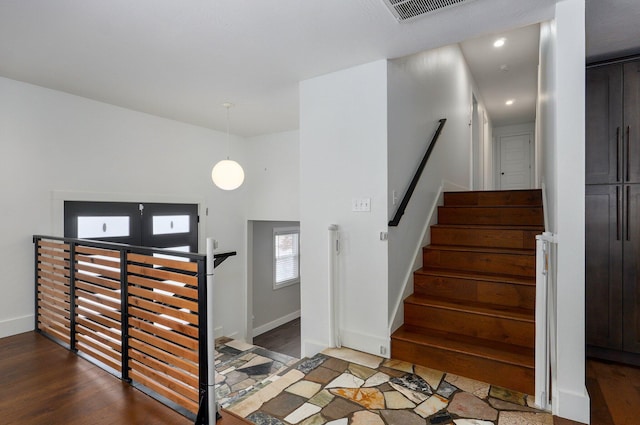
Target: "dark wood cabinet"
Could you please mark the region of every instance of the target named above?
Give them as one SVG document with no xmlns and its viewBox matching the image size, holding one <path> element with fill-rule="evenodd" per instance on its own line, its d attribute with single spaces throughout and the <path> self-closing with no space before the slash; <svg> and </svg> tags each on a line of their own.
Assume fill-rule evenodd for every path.
<svg viewBox="0 0 640 425">
<path fill-rule="evenodd" d="M 587 353 L 591 356 L 640 365 L 640 179 L 640 60 L 595 66 L 587 69 L 586 114 L 586 188 L 585 193 L 586 227 L 585 253 L 586 259 L 586 325 Z"/>
</svg>

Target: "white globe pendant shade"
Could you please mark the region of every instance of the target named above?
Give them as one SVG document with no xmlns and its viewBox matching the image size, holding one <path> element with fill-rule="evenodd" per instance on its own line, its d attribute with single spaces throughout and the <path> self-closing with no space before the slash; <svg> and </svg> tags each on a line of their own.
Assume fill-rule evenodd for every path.
<svg viewBox="0 0 640 425">
<path fill-rule="evenodd" d="M 234 190 L 241 186 L 244 180 L 244 172 L 241 166 L 235 161 L 226 159 L 218 162 L 213 168 L 211 174 L 212 179 L 215 185 L 223 190 Z"/>
</svg>

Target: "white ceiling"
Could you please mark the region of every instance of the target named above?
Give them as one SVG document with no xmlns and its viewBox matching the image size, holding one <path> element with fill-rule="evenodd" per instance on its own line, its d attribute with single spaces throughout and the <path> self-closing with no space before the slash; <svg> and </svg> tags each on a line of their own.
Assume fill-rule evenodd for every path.
<svg viewBox="0 0 640 425">
<path fill-rule="evenodd" d="M 397 23 L 381 0 L 186 0 L 0 0 L 0 75 L 153 114 L 224 131 L 225 113 L 222 103 L 229 101 L 236 105 L 231 111 L 231 132 L 246 136 L 296 129 L 298 125 L 298 81 L 379 59 L 397 57 L 491 33 L 532 24 L 552 17 L 555 0 L 477 0 L 404 23 Z M 588 0 L 587 7 L 595 3 L 627 4 L 635 11 L 640 8 L 639 0 Z M 632 30 L 636 32 L 637 16 L 626 9 L 622 13 L 636 17 Z M 623 45 L 619 37 L 606 39 Z M 598 9 L 598 13 L 608 14 L 611 9 Z M 596 44 L 588 37 L 589 46 Z"/>
</svg>

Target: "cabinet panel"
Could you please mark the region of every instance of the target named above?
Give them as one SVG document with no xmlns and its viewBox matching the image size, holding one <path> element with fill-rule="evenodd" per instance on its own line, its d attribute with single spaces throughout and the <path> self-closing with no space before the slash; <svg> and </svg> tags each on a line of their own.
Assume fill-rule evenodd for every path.
<svg viewBox="0 0 640 425">
<path fill-rule="evenodd" d="M 624 65 L 624 151 L 625 155 L 624 160 L 624 164 L 625 174 L 624 181 L 634 183 L 640 183 L 640 62 L 629 62 Z"/>
<path fill-rule="evenodd" d="M 586 100 L 586 184 L 614 183 L 620 182 L 622 178 L 623 129 L 622 96 L 623 85 L 622 72 L 622 66 L 617 64 L 587 69 L 586 77 L 587 88 Z"/>
<path fill-rule="evenodd" d="M 621 220 L 623 211 L 622 186 L 618 185 L 596 185 L 586 187 L 585 205 L 586 209 L 586 236 L 585 245 L 586 267 L 586 312 L 587 344 L 599 347 L 618 349 L 622 349 L 622 250 L 623 228 Z"/>
<path fill-rule="evenodd" d="M 640 184 L 624 186 L 625 203 L 624 226 L 624 260 L 623 291 L 624 299 L 623 303 L 624 321 L 623 325 L 624 331 L 624 351 L 640 353 L 640 273 L 638 269 L 640 265 Z"/>
</svg>

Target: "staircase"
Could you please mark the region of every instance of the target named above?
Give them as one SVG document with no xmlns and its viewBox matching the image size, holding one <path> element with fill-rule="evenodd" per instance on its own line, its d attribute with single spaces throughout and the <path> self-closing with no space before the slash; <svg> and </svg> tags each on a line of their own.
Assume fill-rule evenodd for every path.
<svg viewBox="0 0 640 425">
<path fill-rule="evenodd" d="M 519 190 L 518 191 L 454 192 L 444 194 L 444 206 L 438 208 L 438 224 L 431 227 L 431 245 L 423 248 L 423 267 L 414 273 L 414 293 L 404 301 L 404 325 L 392 335 L 391 358 L 399 359 L 486 382 L 528 394 L 534 394 L 535 380 L 534 362 L 535 328 L 535 235 L 544 231 L 541 190 Z"/>
</svg>

